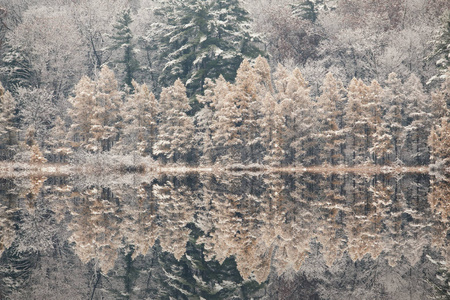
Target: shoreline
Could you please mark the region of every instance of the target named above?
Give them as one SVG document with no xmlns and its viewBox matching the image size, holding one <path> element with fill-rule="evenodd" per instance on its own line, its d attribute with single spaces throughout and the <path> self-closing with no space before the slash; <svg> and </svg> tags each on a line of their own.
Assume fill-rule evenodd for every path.
<svg viewBox="0 0 450 300">
<path fill-rule="evenodd" d="M 51 164 L 32 164 L 18 163 L 0 162 L 0 178 L 23 177 L 46 176 L 67 176 L 79 174 L 96 174 L 109 173 L 113 172 L 119 174 L 166 174 L 203 173 L 294 173 L 343 174 L 347 173 L 372 175 L 379 174 L 404 174 L 408 173 L 425 174 L 431 173 L 430 166 L 390 166 L 368 165 L 342 166 L 342 165 L 332 166 L 328 165 L 303 167 L 299 166 L 275 167 L 260 165 L 233 165 L 226 167 L 218 165 L 208 166 L 182 166 L 160 165 L 144 165 L 135 167 L 116 165 L 101 166 L 89 165 Z"/>
</svg>

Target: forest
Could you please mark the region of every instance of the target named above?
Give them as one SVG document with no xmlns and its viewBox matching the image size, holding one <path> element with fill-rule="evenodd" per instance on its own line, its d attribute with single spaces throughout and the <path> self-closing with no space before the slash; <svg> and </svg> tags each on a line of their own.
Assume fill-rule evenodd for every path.
<svg viewBox="0 0 450 300">
<path fill-rule="evenodd" d="M 450 2 L 438 0 L 357 1 L 353 0 L 309 0 L 305 1 L 237 0 L 129 0 L 70 0 L 0 0 L 0 104 L 0 161 L 29 163 L 79 163 L 96 159 L 121 161 L 131 165 L 139 161 L 167 165 L 269 166 L 273 167 L 335 165 L 355 166 L 364 165 L 429 166 L 444 170 L 450 165 Z"/>
</svg>

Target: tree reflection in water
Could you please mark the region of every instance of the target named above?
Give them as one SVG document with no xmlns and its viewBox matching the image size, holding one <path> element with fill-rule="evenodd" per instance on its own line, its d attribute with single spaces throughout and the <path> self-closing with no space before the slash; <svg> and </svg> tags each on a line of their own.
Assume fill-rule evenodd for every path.
<svg viewBox="0 0 450 300">
<path fill-rule="evenodd" d="M 346 174 L 191 174 L 180 176 L 163 175 L 153 178 L 136 175 L 93 184 L 90 180 L 61 178 L 4 179 L 0 181 L 0 298 L 29 299 L 60 299 L 69 296 L 74 299 L 201 299 L 250 299 L 338 299 L 348 297 L 352 299 L 423 299 L 433 294 L 433 285 L 438 284 L 435 274 L 440 271 L 434 261 L 440 261 L 439 269 L 449 267 L 449 183 L 422 175 L 393 176 L 385 174 L 370 176 Z"/>
</svg>

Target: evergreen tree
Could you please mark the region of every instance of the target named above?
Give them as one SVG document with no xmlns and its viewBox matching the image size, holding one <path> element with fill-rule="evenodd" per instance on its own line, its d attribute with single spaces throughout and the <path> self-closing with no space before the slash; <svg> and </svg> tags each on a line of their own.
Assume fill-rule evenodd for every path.
<svg viewBox="0 0 450 300">
<path fill-rule="evenodd" d="M 6 91 L 0 83 L 0 159 L 3 160 L 12 158 L 16 151 L 15 147 L 18 143 L 17 130 L 15 122 L 15 115 L 16 105 L 15 100 L 9 91 Z"/>
<path fill-rule="evenodd" d="M 317 20 L 318 16 L 321 11 L 334 10 L 336 7 L 332 0 L 303 0 L 299 3 L 293 4 L 291 6 L 293 15 L 306 20 L 310 20 L 314 24 Z"/>
<path fill-rule="evenodd" d="M 131 31 L 130 26 L 133 21 L 131 15 L 130 8 L 121 12 L 118 16 L 116 22 L 113 26 L 113 33 L 110 37 L 113 41 L 113 45 L 109 48 L 112 50 L 117 50 L 119 49 L 124 52 L 122 54 L 122 58 L 117 62 L 124 65 L 124 82 L 128 87 L 132 88 L 132 81 L 134 78 L 134 73 L 138 70 L 139 64 L 136 58 L 134 47 L 133 35 Z"/>
<path fill-rule="evenodd" d="M 383 164 L 387 162 L 388 156 L 392 151 L 393 146 L 391 142 L 392 138 L 387 127 L 387 124 L 382 122 L 382 118 L 381 99 L 383 90 L 377 81 L 374 79 L 368 89 L 368 100 L 365 106 L 365 112 L 367 115 L 367 122 L 366 141 L 369 153 L 372 155 L 372 159 L 375 164 L 379 163 Z"/>
<path fill-rule="evenodd" d="M 316 112 L 318 121 L 320 127 L 315 137 L 316 138 L 320 139 L 320 152 L 321 160 L 333 164 L 343 163 L 343 146 L 345 142 L 343 130 L 339 127 L 341 115 L 339 109 L 344 101 L 344 97 L 343 92 L 345 91 L 342 82 L 335 79 L 332 73 L 328 73 L 323 83 L 321 96 L 317 99 L 317 108 Z"/>
<path fill-rule="evenodd" d="M 430 112 L 430 106 L 428 102 L 429 99 L 423 91 L 423 88 L 419 78 L 412 74 L 406 83 L 405 81 L 404 87 L 407 101 L 405 112 L 406 116 L 405 139 L 405 149 L 411 157 L 410 159 L 417 164 L 428 164 L 429 152 L 428 154 L 427 140 L 430 133 L 432 115 Z"/>
<path fill-rule="evenodd" d="M 93 108 L 92 123 L 92 133 L 99 146 L 101 151 L 109 151 L 118 138 L 121 125 L 119 112 L 121 111 L 122 103 L 122 93 L 119 88 L 114 72 L 105 66 L 101 70 L 95 83 L 95 104 Z"/>
<path fill-rule="evenodd" d="M 261 131 L 261 135 L 262 143 L 265 149 L 265 155 L 263 159 L 263 162 L 271 166 L 280 166 L 284 163 L 285 155 L 285 138 L 284 133 L 286 129 L 281 106 L 277 103 L 275 98 L 268 92 L 260 104 L 262 118 L 258 119 L 258 124 Z"/>
<path fill-rule="evenodd" d="M 220 74 L 228 81 L 234 80 L 238 67 L 244 58 L 256 58 L 261 52 L 254 44 L 259 40 L 249 29 L 249 20 L 247 11 L 241 7 L 238 0 L 222 0 L 218 1 L 206 0 L 173 0 L 168 2 L 155 12 L 163 18 L 162 23 L 154 24 L 150 35 L 158 33 L 157 41 L 163 66 L 160 82 L 164 85 L 170 85 L 177 77 L 185 82 L 189 92 L 189 96 L 202 91 L 206 78 L 218 78 Z"/>
<path fill-rule="evenodd" d="M 194 147 L 192 143 L 194 131 L 194 125 L 192 120 L 187 114 L 190 108 L 186 94 L 186 88 L 180 80 L 176 80 L 173 86 L 163 89 L 160 98 L 160 108 L 161 114 L 160 119 L 158 140 L 153 147 L 154 155 L 158 155 L 166 162 L 170 161 L 175 163 L 182 159 L 189 162 L 192 162 L 191 154 Z"/>
<path fill-rule="evenodd" d="M 144 156 L 148 155 L 152 156 L 153 151 L 153 147 L 156 141 L 157 127 L 158 104 L 154 95 L 149 90 L 146 84 L 140 85 L 134 81 L 132 82 L 134 93 L 128 97 L 121 113 L 123 122 L 123 126 L 122 133 L 120 137 L 120 148 L 125 152 L 136 151 Z"/>
<path fill-rule="evenodd" d="M 4 45 L 2 60 L 2 65 L 0 68 L 0 75 L 1 73 L 6 89 L 13 90 L 20 86 L 21 87 L 28 87 L 32 84 L 33 78 L 32 66 L 30 61 L 28 57 L 24 51 L 19 47 L 13 47 L 7 43 Z"/>
<path fill-rule="evenodd" d="M 366 132 L 367 120 L 363 105 L 366 100 L 368 88 L 362 81 L 355 78 L 353 78 L 348 87 L 348 92 L 347 96 L 348 100 L 345 110 L 345 116 L 344 120 L 345 124 L 345 129 L 347 136 L 346 147 L 347 153 L 346 157 L 347 163 L 358 164 L 363 162 L 366 157 L 366 136 L 367 136 Z"/>
<path fill-rule="evenodd" d="M 440 70 L 440 74 L 432 77 L 429 82 L 430 82 L 438 77 L 445 78 L 447 69 L 450 67 L 450 11 L 448 11 L 443 14 L 441 27 L 438 33 L 435 37 L 433 42 L 434 44 L 434 49 L 432 54 L 427 59 L 436 59 L 436 65 Z"/>
<path fill-rule="evenodd" d="M 98 147 L 94 142 L 93 133 L 92 135 L 93 117 L 94 109 L 96 104 L 95 95 L 95 82 L 94 82 L 86 76 L 83 76 L 75 88 L 75 96 L 69 99 L 72 106 L 68 111 L 68 113 L 71 119 L 71 124 L 68 135 L 72 142 L 72 148 L 76 149 L 79 148 L 83 148 L 90 151 L 98 151 Z"/>
<path fill-rule="evenodd" d="M 386 82 L 386 86 L 384 90 L 384 120 L 386 123 L 392 137 L 392 142 L 394 149 L 393 153 L 394 155 L 394 160 L 401 160 L 401 147 L 404 141 L 404 113 L 406 101 L 402 82 L 395 73 L 390 73 Z"/>
</svg>

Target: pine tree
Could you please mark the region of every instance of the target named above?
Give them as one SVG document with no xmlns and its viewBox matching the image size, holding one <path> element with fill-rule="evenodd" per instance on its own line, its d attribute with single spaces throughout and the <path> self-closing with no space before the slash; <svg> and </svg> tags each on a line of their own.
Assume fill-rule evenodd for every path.
<svg viewBox="0 0 450 300">
<path fill-rule="evenodd" d="M 242 121 L 239 125 L 239 133 L 243 142 L 244 150 L 242 158 L 244 163 L 260 161 L 261 157 L 257 153 L 260 143 L 259 134 L 258 119 L 260 118 L 259 111 L 260 106 L 258 96 L 258 90 L 257 81 L 259 83 L 258 76 L 248 60 L 244 59 L 237 72 L 236 81 L 234 85 L 233 94 L 234 100 L 239 111 L 240 117 Z"/>
<path fill-rule="evenodd" d="M 154 155 L 159 155 L 165 162 L 170 161 L 175 163 L 182 159 L 188 162 L 192 163 L 192 158 L 190 155 L 194 147 L 193 143 L 194 125 L 192 119 L 186 114 L 190 110 L 189 101 L 186 95 L 186 88 L 180 80 L 176 80 L 173 86 L 163 89 L 160 98 L 160 108 L 161 114 L 160 119 L 158 140 L 153 148 Z"/>
<path fill-rule="evenodd" d="M 217 159 L 216 161 L 225 165 L 225 164 L 242 163 L 242 154 L 244 145 L 240 131 L 240 127 L 242 124 L 242 115 L 240 110 L 238 107 L 235 99 L 233 93 L 230 92 L 223 95 L 223 97 L 219 103 L 217 103 L 212 126 L 213 131 L 212 135 L 212 139 Z"/>
<path fill-rule="evenodd" d="M 405 82 L 404 86 L 407 102 L 405 110 L 406 119 L 405 136 L 405 150 L 408 150 L 413 160 L 416 164 L 428 164 L 428 160 L 429 156 L 428 151 L 427 140 L 430 133 L 432 116 L 428 102 L 429 99 L 423 91 L 423 88 L 419 78 L 415 75 L 411 75 L 407 82 Z"/>
<path fill-rule="evenodd" d="M 123 51 L 122 58 L 117 62 L 124 65 L 124 83 L 130 88 L 132 88 L 132 81 L 134 78 L 134 73 L 139 69 L 139 64 L 135 56 L 134 48 L 135 48 L 132 31 L 131 32 L 130 26 L 133 21 L 131 15 L 130 8 L 121 12 L 118 16 L 116 22 L 113 26 L 113 33 L 110 37 L 113 41 L 113 45 L 109 48 L 112 50 L 119 50 Z"/>
<path fill-rule="evenodd" d="M 335 79 L 332 73 L 328 73 L 322 85 L 322 93 L 317 100 L 316 118 L 318 119 L 319 128 L 315 138 L 320 139 L 320 155 L 322 160 L 331 164 L 343 163 L 343 147 L 345 140 L 345 136 L 343 131 L 339 126 L 342 116 L 338 108 L 342 107 L 344 100 L 344 94 L 345 90 L 341 81 Z"/>
<path fill-rule="evenodd" d="M 196 142 L 200 147 L 201 156 L 200 161 L 202 164 L 209 165 L 215 162 L 216 157 L 218 153 L 213 141 L 215 114 L 220 108 L 222 100 L 230 91 L 230 84 L 220 75 L 215 81 L 207 77 L 204 89 L 205 89 L 203 96 L 199 95 L 198 98 L 203 107 L 195 116 L 196 132 Z"/>
<path fill-rule="evenodd" d="M 368 88 L 362 81 L 355 78 L 353 78 L 348 87 L 348 96 L 347 94 L 348 101 L 345 110 L 345 115 L 344 119 L 345 125 L 345 129 L 347 136 L 346 148 L 350 155 L 346 155 L 346 159 L 348 163 L 359 164 L 363 162 L 366 157 L 366 136 L 367 138 L 366 129 L 367 121 L 363 106 L 367 96 Z"/>
<path fill-rule="evenodd" d="M 105 66 L 101 70 L 95 83 L 95 101 L 92 113 L 92 133 L 99 146 L 101 151 L 109 151 L 116 141 L 119 134 L 121 124 L 119 112 L 121 111 L 122 103 L 122 93 L 119 88 L 114 72 Z"/>
<path fill-rule="evenodd" d="M 50 151 L 53 157 L 51 161 L 58 162 L 66 162 L 69 154 L 71 154 L 72 150 L 68 145 L 67 140 L 67 129 L 65 123 L 59 115 L 53 123 L 54 125 L 50 132 L 50 139 L 48 143 L 50 147 Z"/>
<path fill-rule="evenodd" d="M 9 91 L 6 91 L 0 83 L 0 149 L 0 159 L 11 159 L 15 152 L 15 147 L 18 143 L 17 136 L 18 131 L 15 124 L 15 115 L 16 105 L 15 100 Z"/>
<path fill-rule="evenodd" d="M 293 15 L 300 18 L 311 21 L 313 23 L 315 23 L 317 19 L 320 12 L 323 11 L 331 10 L 335 9 L 335 4 L 328 0 L 303 0 L 298 3 L 291 5 Z"/>
<path fill-rule="evenodd" d="M 165 85 L 171 84 L 178 77 L 188 86 L 189 96 L 202 91 L 206 78 L 218 78 L 220 74 L 228 81 L 233 80 L 240 64 L 244 58 L 256 58 L 261 52 L 254 44 L 259 40 L 249 29 L 249 21 L 248 14 L 240 5 L 238 0 L 205 1 L 201 0 L 172 0 L 155 12 L 163 18 L 163 23 L 154 24 L 154 29 L 149 33 L 158 32 L 157 43 L 161 47 L 160 52 L 164 67 L 159 81 Z"/>
<path fill-rule="evenodd" d="M 0 73 L 2 76 L 7 89 L 12 90 L 16 89 L 18 86 L 23 87 L 28 87 L 31 85 L 34 78 L 32 70 L 32 66 L 30 60 L 24 51 L 19 47 L 14 47 L 6 43 L 4 47 L 2 59 L 2 66 L 0 69 Z"/>
<path fill-rule="evenodd" d="M 383 94 L 383 90 L 377 81 L 374 79 L 368 89 L 368 100 L 365 106 L 365 110 L 367 122 L 366 141 L 369 153 L 372 155 L 372 159 L 375 164 L 379 163 L 384 164 L 388 160 L 388 156 L 392 151 L 393 146 L 391 142 L 392 138 L 387 127 L 387 124 L 382 122 L 382 117 L 381 98 Z"/>
<path fill-rule="evenodd" d="M 386 123 L 392 137 L 392 142 L 394 149 L 393 153 L 395 157 L 394 156 L 394 160 L 401 160 L 401 147 L 404 142 L 404 126 L 403 114 L 406 101 L 403 89 L 403 85 L 401 81 L 395 73 L 390 73 L 386 82 L 386 86 L 384 90 L 384 104 L 383 102 L 384 110 L 384 120 Z"/>
<path fill-rule="evenodd" d="M 95 144 L 92 131 L 93 123 L 92 124 L 94 111 L 96 105 L 95 92 L 95 82 L 94 82 L 86 76 L 83 76 L 75 88 L 75 96 L 69 99 L 72 106 L 68 111 L 68 113 L 71 119 L 71 124 L 68 135 L 72 142 L 72 147 L 76 149 L 81 148 L 95 152 L 99 150 L 98 145 Z"/>
<path fill-rule="evenodd" d="M 262 118 L 258 119 L 258 124 L 261 131 L 261 135 L 262 143 L 265 149 L 265 155 L 263 159 L 263 162 L 271 166 L 280 166 L 284 163 L 285 155 L 285 140 L 284 133 L 286 129 L 282 112 L 281 106 L 277 103 L 275 98 L 268 92 L 260 104 Z"/>
<path fill-rule="evenodd" d="M 128 97 L 121 113 L 123 122 L 123 128 L 119 143 L 122 150 L 126 152 L 135 151 L 145 156 L 148 155 L 152 156 L 153 148 L 156 142 L 157 128 L 157 118 L 159 111 L 158 104 L 154 95 L 149 90 L 146 84 L 140 85 L 134 81 L 132 83 L 134 91 L 135 92 Z"/>
<path fill-rule="evenodd" d="M 445 80 L 441 86 L 441 90 L 434 94 L 432 106 L 434 120 L 432 129 L 428 140 L 428 144 L 430 148 L 430 160 L 441 167 L 448 168 L 450 165 L 450 114 L 447 103 L 450 103 L 450 70 L 446 72 Z"/>
<path fill-rule="evenodd" d="M 313 121 L 311 108 L 312 106 L 308 84 L 297 67 L 290 75 L 284 67 L 280 65 L 276 73 L 274 74 L 277 91 L 276 95 L 281 106 L 286 127 L 285 137 L 286 143 L 285 149 L 288 163 L 292 163 L 297 160 L 301 163 L 310 163 L 314 152 L 314 147 L 311 133 L 313 129 Z"/>
<path fill-rule="evenodd" d="M 442 18 L 442 23 L 440 29 L 438 33 L 434 39 L 434 49 L 432 54 L 427 59 L 436 59 L 436 66 L 440 69 L 440 74 L 432 77 L 429 81 L 430 82 L 439 77 L 445 79 L 447 70 L 450 66 L 450 11 L 447 11 Z"/>
</svg>

